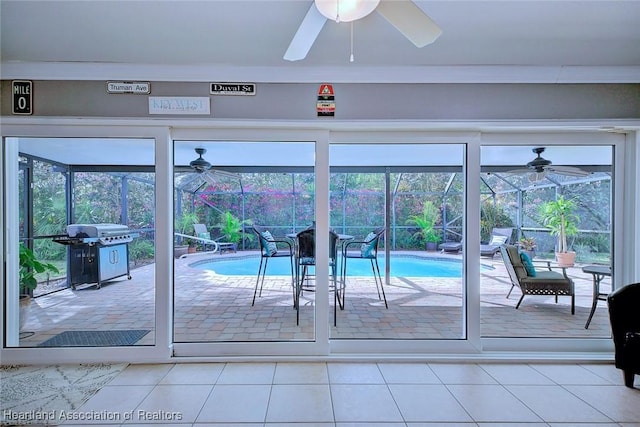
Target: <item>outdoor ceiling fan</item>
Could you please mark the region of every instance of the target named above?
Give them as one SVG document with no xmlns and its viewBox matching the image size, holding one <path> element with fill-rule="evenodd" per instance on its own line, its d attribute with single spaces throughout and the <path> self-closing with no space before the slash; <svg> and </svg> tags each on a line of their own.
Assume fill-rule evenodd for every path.
<svg viewBox="0 0 640 427">
<path fill-rule="evenodd" d="M 545 178 L 547 173 L 553 173 L 563 175 L 578 177 L 584 177 L 589 175 L 590 173 L 582 169 L 571 166 L 554 166 L 551 161 L 542 157 L 541 154 L 545 151 L 545 147 L 536 147 L 531 150 L 538 156 L 526 164 L 525 168 L 508 171 L 511 174 L 528 174 L 528 177 L 531 182 L 536 182 Z"/>
<path fill-rule="evenodd" d="M 190 162 L 189 165 L 193 170 L 199 174 L 202 174 L 205 180 L 211 183 L 215 181 L 215 177 L 224 177 L 233 179 L 238 180 L 239 176 L 233 173 L 221 170 L 216 169 L 212 169 L 212 164 L 206 160 L 203 156 L 207 150 L 199 147 L 200 148 L 195 148 L 195 152 L 199 155 L 199 157 Z"/>
<path fill-rule="evenodd" d="M 284 56 L 285 60 L 294 61 L 301 60 L 305 58 L 319 34 L 328 19 L 338 22 L 351 22 L 364 17 L 375 11 L 381 15 L 417 47 L 423 47 L 434 42 L 442 32 L 438 25 L 417 6 L 410 0 L 314 0 L 291 42 Z"/>
</svg>

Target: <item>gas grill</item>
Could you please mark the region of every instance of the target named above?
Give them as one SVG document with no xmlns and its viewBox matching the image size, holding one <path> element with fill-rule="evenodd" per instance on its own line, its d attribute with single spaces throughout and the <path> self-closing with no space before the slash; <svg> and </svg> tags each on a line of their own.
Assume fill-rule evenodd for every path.
<svg viewBox="0 0 640 427">
<path fill-rule="evenodd" d="M 95 284 L 99 290 L 103 282 L 126 275 L 131 280 L 129 265 L 128 244 L 139 235 L 130 232 L 128 226 L 117 224 L 69 224 L 66 229 L 67 235 L 56 236 L 53 240 L 58 243 L 67 245 L 69 249 L 68 256 L 68 283 L 75 291 L 76 285 L 85 284 Z"/>
</svg>

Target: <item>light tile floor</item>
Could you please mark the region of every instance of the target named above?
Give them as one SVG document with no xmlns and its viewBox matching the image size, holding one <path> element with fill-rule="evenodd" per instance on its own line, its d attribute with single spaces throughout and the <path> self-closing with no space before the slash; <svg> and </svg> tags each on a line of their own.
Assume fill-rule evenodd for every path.
<svg viewBox="0 0 640 427">
<path fill-rule="evenodd" d="M 622 386 L 622 374 L 610 364 L 507 364 L 492 363 L 470 364 L 432 363 L 320 363 L 212 363 L 131 365 L 77 410 L 79 414 L 111 414 L 111 418 L 119 417 L 121 422 L 103 421 L 105 425 L 144 425 L 157 424 L 181 426 L 292 427 L 443 426 L 501 426 L 605 427 L 611 426 L 640 427 L 640 390 Z M 67 420 L 64 425 L 89 425 L 84 422 Z"/>
</svg>

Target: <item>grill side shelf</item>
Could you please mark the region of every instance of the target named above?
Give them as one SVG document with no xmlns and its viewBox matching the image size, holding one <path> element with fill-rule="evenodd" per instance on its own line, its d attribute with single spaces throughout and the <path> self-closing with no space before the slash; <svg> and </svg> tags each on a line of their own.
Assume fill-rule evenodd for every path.
<svg viewBox="0 0 640 427">
<path fill-rule="evenodd" d="M 52 239 L 56 243 L 67 245 L 81 245 L 85 244 L 92 245 L 98 242 L 99 238 L 79 237 L 59 236 Z"/>
</svg>

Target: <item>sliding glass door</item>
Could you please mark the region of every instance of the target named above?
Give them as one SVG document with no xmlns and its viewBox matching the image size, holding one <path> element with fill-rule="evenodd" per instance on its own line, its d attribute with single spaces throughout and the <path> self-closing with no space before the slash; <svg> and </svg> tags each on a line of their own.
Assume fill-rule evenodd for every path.
<svg viewBox="0 0 640 427">
<path fill-rule="evenodd" d="M 5 326 L 8 347 L 44 347 L 49 348 L 146 346 L 154 344 L 155 318 L 155 225 L 155 193 L 154 140 L 142 138 L 52 138 L 6 138 L 4 143 L 6 166 L 19 172 L 6 177 L 5 195 L 16 200 L 7 209 L 7 230 L 18 230 L 17 236 L 5 236 L 12 258 L 7 265 L 18 265 L 17 272 L 9 266 L 5 288 L 7 314 Z"/>
<path fill-rule="evenodd" d="M 331 338 L 337 340 L 394 339 L 398 340 L 465 339 L 464 313 L 466 297 L 464 273 L 463 221 L 464 215 L 463 145 L 453 144 L 335 144 L 331 146 L 330 225 L 338 234 L 348 236 L 340 246 L 341 287 L 344 298 L 344 306 L 339 306 L 336 325 L 331 328 Z"/>
<path fill-rule="evenodd" d="M 602 296 L 611 292 L 613 281 L 612 266 L 613 255 L 614 147 L 605 145 L 579 146 L 555 145 L 546 147 L 518 146 L 482 146 L 481 201 L 480 227 L 483 241 L 481 255 L 483 264 L 492 265 L 494 270 L 481 274 L 481 335 L 488 338 L 607 338 L 611 335 L 608 314 Z M 551 282 L 538 286 L 538 282 L 550 275 L 571 282 L 570 286 L 558 286 Z M 503 244 L 514 247 L 515 263 L 511 256 L 504 259 L 498 247 Z M 524 259 L 530 266 L 530 271 L 519 270 L 518 266 Z M 565 263 L 560 257 L 571 254 L 573 260 Z"/>
<path fill-rule="evenodd" d="M 297 285 L 303 278 L 299 277 L 297 233 L 313 226 L 315 222 L 315 203 L 314 144 L 309 142 L 191 141 L 180 140 L 174 142 L 174 305 L 174 342 L 181 343 L 223 342 L 235 343 L 254 342 L 309 341 L 315 340 L 315 289 L 309 285 L 298 295 Z M 311 267 L 305 280 L 306 286 L 313 271 Z"/>
</svg>

